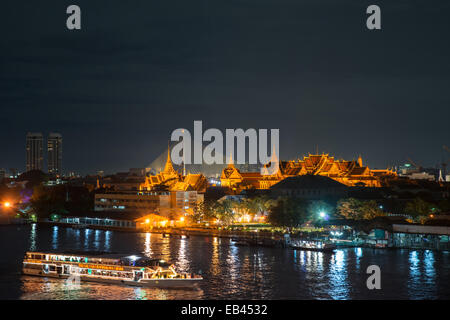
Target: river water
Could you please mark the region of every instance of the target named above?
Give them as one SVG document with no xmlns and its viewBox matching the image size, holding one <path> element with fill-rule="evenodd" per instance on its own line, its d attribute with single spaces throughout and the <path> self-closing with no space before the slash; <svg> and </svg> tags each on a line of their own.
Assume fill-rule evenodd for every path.
<svg viewBox="0 0 450 320">
<path fill-rule="evenodd" d="M 187 239 L 163 238 L 161 234 L 116 232 L 87 229 L 81 230 L 32 224 L 25 226 L 0 226 L 1 253 L 0 258 L 0 299 L 192 299 L 450 299 L 450 252 L 441 252 L 409 250 L 390 250 L 353 248 L 337 250 L 333 253 L 295 251 L 290 249 L 243 247 L 235 246 L 229 239 L 201 236 L 191 237 Z M 23 255 L 26 250 L 44 251 L 49 250 L 93 250 L 123 253 L 141 253 L 147 256 L 161 258 L 174 263 L 182 270 L 203 274 L 204 280 L 199 290 L 149 289 L 91 283 L 82 283 L 79 289 L 68 286 L 64 280 L 20 275 Z M 381 290 L 368 290 L 366 283 L 369 276 L 366 272 L 368 265 L 378 265 L 381 270 Z"/>
</svg>

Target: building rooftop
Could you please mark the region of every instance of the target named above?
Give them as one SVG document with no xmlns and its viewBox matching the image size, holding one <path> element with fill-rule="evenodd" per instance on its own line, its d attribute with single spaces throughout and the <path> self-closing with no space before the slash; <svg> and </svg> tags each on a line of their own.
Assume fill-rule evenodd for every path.
<svg viewBox="0 0 450 320">
<path fill-rule="evenodd" d="M 278 189 L 309 189 L 332 188 L 346 188 L 346 185 L 345 185 L 325 176 L 315 175 L 303 175 L 301 176 L 289 177 L 272 186 L 271 189 L 275 190 Z"/>
</svg>

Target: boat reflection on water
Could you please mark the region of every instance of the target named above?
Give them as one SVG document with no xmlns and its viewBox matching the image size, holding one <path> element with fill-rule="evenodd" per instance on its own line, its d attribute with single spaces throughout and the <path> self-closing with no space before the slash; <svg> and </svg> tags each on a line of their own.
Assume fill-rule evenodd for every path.
<svg viewBox="0 0 450 320">
<path fill-rule="evenodd" d="M 142 287 L 177 288 L 197 288 L 203 279 L 200 275 L 178 271 L 175 265 L 168 263 L 164 260 L 156 258 L 149 258 L 139 255 L 107 254 L 103 252 L 75 252 L 26 252 L 24 258 L 22 271 L 24 274 L 45 277 L 51 277 L 73 281 L 92 281 Z"/>
<path fill-rule="evenodd" d="M 299 240 L 294 242 L 292 242 L 290 246 L 292 249 L 297 250 L 317 251 L 322 252 L 333 252 L 337 247 L 335 244 L 327 242 L 319 241 Z"/>
<path fill-rule="evenodd" d="M 75 286 L 62 279 L 57 279 L 42 277 L 37 277 L 24 275 L 21 277 L 23 294 L 20 298 L 24 300 L 84 300 L 88 299 L 101 300 L 176 300 L 203 299 L 204 293 L 202 289 L 195 290 L 154 288 L 132 287 L 91 282 L 81 282 L 80 286 Z"/>
</svg>

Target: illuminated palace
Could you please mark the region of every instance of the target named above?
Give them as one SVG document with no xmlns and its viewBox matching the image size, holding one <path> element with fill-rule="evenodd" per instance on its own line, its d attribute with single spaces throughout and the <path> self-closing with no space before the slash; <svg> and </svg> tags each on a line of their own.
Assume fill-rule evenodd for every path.
<svg viewBox="0 0 450 320">
<path fill-rule="evenodd" d="M 349 161 L 345 160 L 336 160 L 327 154 L 320 154 L 312 155 L 310 154 L 301 160 L 283 161 L 278 161 L 276 157 L 272 157 L 271 162 L 278 163 L 279 169 L 274 175 L 263 175 L 259 172 L 240 172 L 234 165 L 232 160 L 222 172 L 221 179 L 222 186 L 230 187 L 235 190 L 252 188 L 259 189 L 268 189 L 273 185 L 288 177 L 303 175 L 319 175 L 328 177 L 333 179 L 348 186 L 356 186 L 381 187 L 383 179 L 395 177 L 396 173 L 390 169 L 379 170 L 375 170 L 363 165 L 361 156 L 356 160 Z M 262 169 L 266 171 L 269 164 Z"/>
</svg>

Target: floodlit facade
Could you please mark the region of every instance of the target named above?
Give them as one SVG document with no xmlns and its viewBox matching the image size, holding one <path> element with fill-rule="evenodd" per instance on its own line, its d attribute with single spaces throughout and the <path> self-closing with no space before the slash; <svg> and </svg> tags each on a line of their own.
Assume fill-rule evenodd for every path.
<svg viewBox="0 0 450 320">
<path fill-rule="evenodd" d="M 381 187 L 383 179 L 395 177 L 398 175 L 391 169 L 378 170 L 374 170 L 364 165 L 361 157 L 356 160 L 349 161 L 345 160 L 336 160 L 327 154 L 312 155 L 310 154 L 301 160 L 293 161 L 278 161 L 274 156 L 271 161 L 278 162 L 278 171 L 272 175 L 263 175 L 259 172 L 240 172 L 231 161 L 223 171 L 221 177 L 221 185 L 238 190 L 251 188 L 260 189 L 267 189 L 288 177 L 307 175 L 318 175 L 328 177 L 347 186 L 356 186 Z M 268 166 L 267 164 L 263 170 Z"/>
<path fill-rule="evenodd" d="M 48 137 L 47 144 L 47 150 L 48 160 L 47 158 L 48 166 L 48 173 L 55 176 L 60 176 L 62 173 L 62 135 L 58 133 L 50 133 Z"/>
</svg>

